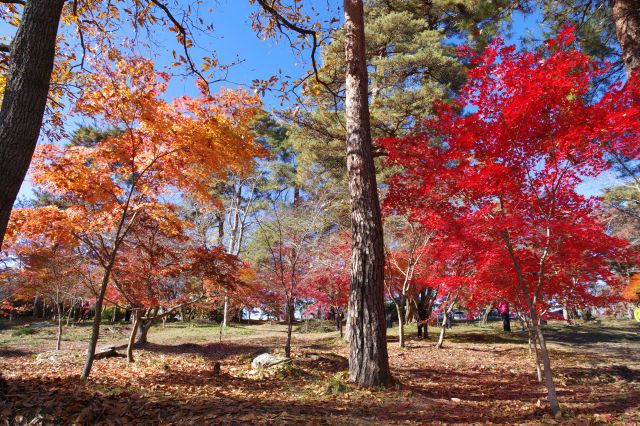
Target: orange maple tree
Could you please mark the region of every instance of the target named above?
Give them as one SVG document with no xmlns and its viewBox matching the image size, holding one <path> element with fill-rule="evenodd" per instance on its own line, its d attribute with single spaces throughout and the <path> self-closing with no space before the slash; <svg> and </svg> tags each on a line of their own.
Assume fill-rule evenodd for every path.
<svg viewBox="0 0 640 426">
<path fill-rule="evenodd" d="M 48 207 L 47 213 L 62 225 L 59 238 L 72 238 L 97 260 L 103 270 L 100 288 L 96 298 L 93 334 L 83 375 L 89 375 L 99 333 L 102 305 L 119 252 L 129 233 L 142 215 L 155 221 L 165 233 L 181 225 L 174 201 L 187 192 L 195 198 L 209 200 L 208 184 L 214 176 L 220 177 L 232 170 L 250 169 L 254 164 L 254 159 L 265 153 L 249 132 L 249 121 L 260 109 L 260 100 L 255 96 L 239 91 L 223 90 L 217 95 L 210 95 L 204 88 L 199 98 L 184 97 L 171 102 L 164 101 L 169 75 L 155 70 L 153 62 L 145 58 L 121 56 L 117 51 L 110 51 L 104 58 L 97 60 L 95 67 L 100 71 L 87 80 L 83 95 L 76 104 L 75 113 L 94 120 L 103 126 L 118 129 L 115 135 L 91 144 L 59 146 L 50 143 L 40 146 L 36 155 L 32 174 L 34 185 L 64 200 L 68 207 L 61 209 Z M 10 234 L 19 234 L 21 238 L 39 238 L 39 233 L 19 225 L 24 219 L 14 220 Z M 18 218 L 35 214 L 43 216 L 39 208 L 15 212 Z"/>
</svg>

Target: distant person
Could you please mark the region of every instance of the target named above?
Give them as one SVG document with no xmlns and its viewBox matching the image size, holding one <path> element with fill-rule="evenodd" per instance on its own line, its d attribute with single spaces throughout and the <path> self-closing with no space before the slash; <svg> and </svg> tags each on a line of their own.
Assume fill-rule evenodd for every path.
<svg viewBox="0 0 640 426">
<path fill-rule="evenodd" d="M 340 309 L 336 309 L 335 313 L 335 317 L 336 331 L 340 331 L 341 329 L 343 315 Z"/>
<path fill-rule="evenodd" d="M 502 301 L 499 305 L 498 307 L 498 311 L 503 321 L 503 331 L 507 332 L 511 332 L 510 325 L 510 317 L 509 306 L 507 302 L 506 301 Z"/>
<path fill-rule="evenodd" d="M 427 321 L 426 308 L 424 302 L 420 301 L 417 305 L 417 335 L 418 339 L 426 338 L 426 319 Z M 423 335 L 423 326 L 425 330 L 424 337 Z"/>
<path fill-rule="evenodd" d="M 388 329 L 393 327 L 394 318 L 392 313 L 391 312 L 387 312 L 386 317 L 386 326 Z"/>
</svg>

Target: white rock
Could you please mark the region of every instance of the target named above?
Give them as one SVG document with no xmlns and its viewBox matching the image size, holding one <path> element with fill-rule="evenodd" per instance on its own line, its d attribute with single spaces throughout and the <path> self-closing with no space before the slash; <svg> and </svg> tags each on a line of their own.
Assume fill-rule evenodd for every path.
<svg viewBox="0 0 640 426">
<path fill-rule="evenodd" d="M 266 368 L 276 365 L 291 362 L 291 359 L 284 356 L 267 353 L 264 353 L 259 355 L 253 359 L 251 365 L 253 369 Z"/>
</svg>

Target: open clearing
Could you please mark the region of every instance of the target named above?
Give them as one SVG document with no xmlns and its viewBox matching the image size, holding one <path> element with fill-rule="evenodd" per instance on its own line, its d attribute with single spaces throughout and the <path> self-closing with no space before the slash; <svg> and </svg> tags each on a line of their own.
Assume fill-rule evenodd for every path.
<svg viewBox="0 0 640 426">
<path fill-rule="evenodd" d="M 21 335 L 22 326 L 2 322 L 0 334 L 0 371 L 4 380 L 0 387 L 0 416 L 5 424 L 60 424 L 217 424 L 224 423 L 279 424 L 462 424 L 485 423 L 516 424 L 637 424 L 640 420 L 640 334 L 637 326 L 629 321 L 597 321 L 573 327 L 554 322 L 547 330 L 551 343 L 553 368 L 563 411 L 561 420 L 548 415 L 544 386 L 536 381 L 525 335 L 517 331 L 507 336 L 495 326 L 484 327 L 459 325 L 448 331 L 444 349 L 434 349 L 435 329 L 428 340 L 410 339 L 406 349 L 397 348 L 396 329 L 389 329 L 390 363 L 398 385 L 390 389 L 358 389 L 346 383 L 347 346 L 335 332 L 294 333 L 292 364 L 251 374 L 251 358 L 267 350 L 280 351 L 286 338 L 285 327 L 277 324 L 237 325 L 229 328 L 220 344 L 218 326 L 173 324 L 151 328 L 148 344 L 135 352 L 137 362 L 129 365 L 124 357 L 98 360 L 90 378 L 86 383 L 79 379 L 89 328 L 88 324 L 68 328 L 61 353 L 55 353 L 55 327 L 37 328 L 34 334 Z M 105 326 L 101 344 L 126 345 L 129 325 Z M 221 375 L 213 374 L 214 362 L 221 362 Z"/>
</svg>

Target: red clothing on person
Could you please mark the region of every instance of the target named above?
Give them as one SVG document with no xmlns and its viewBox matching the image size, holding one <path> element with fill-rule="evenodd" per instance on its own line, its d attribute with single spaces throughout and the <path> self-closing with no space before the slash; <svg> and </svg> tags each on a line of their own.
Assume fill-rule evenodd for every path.
<svg viewBox="0 0 640 426">
<path fill-rule="evenodd" d="M 507 302 L 501 302 L 498 307 L 499 314 L 505 314 L 509 313 L 509 307 Z"/>
</svg>

